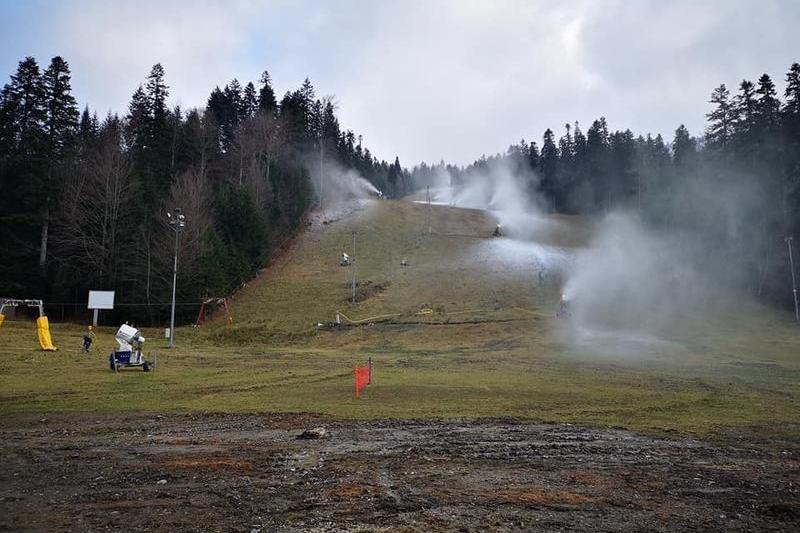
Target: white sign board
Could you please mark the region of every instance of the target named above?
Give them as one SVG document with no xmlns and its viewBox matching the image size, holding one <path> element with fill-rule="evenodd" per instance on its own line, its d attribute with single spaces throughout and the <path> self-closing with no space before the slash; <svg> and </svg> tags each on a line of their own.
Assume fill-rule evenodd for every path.
<svg viewBox="0 0 800 533">
<path fill-rule="evenodd" d="M 114 309 L 114 301 L 115 291 L 98 291 L 90 290 L 88 300 L 88 309 Z"/>
</svg>

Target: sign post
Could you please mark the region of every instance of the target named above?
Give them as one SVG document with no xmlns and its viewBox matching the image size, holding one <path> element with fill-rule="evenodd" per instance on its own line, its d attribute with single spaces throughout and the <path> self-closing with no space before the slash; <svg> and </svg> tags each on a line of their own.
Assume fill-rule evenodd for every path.
<svg viewBox="0 0 800 533">
<path fill-rule="evenodd" d="M 98 324 L 99 310 L 104 309 L 114 309 L 114 303 L 115 291 L 100 291 L 90 290 L 88 298 L 88 309 L 92 309 L 94 311 L 93 316 L 93 326 L 97 327 Z"/>
</svg>

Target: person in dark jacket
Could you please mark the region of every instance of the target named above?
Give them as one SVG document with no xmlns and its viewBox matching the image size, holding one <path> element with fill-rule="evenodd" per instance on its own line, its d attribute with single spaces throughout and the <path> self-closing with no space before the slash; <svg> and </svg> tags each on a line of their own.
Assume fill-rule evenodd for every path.
<svg viewBox="0 0 800 533">
<path fill-rule="evenodd" d="M 88 330 L 83 336 L 83 352 L 89 354 L 91 345 L 96 336 L 93 330 L 93 326 L 89 324 Z"/>
</svg>

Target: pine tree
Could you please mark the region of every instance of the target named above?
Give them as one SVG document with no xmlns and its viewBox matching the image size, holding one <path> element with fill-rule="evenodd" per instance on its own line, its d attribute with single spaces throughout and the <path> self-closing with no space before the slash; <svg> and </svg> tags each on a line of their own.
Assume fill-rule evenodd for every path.
<svg viewBox="0 0 800 533">
<path fill-rule="evenodd" d="M 399 157 L 396 156 L 395 162 L 389 166 L 387 181 L 390 189 L 389 192 L 390 197 L 395 198 L 402 196 L 402 169 L 399 162 Z"/>
<path fill-rule="evenodd" d="M 0 113 L 0 147 L 7 153 L 13 152 L 21 156 L 39 157 L 45 152 L 46 136 L 47 104 L 46 92 L 38 64 L 33 57 L 28 57 L 19 63 L 16 73 L 12 75 L 10 83 L 5 85 L 0 95 L 2 106 Z"/>
<path fill-rule="evenodd" d="M 593 122 L 587 133 L 587 148 L 589 152 L 596 153 L 608 148 L 609 142 L 609 133 L 605 117 L 601 117 L 601 118 Z"/>
<path fill-rule="evenodd" d="M 577 163 L 579 164 L 585 158 L 586 150 L 586 137 L 582 132 L 580 128 L 579 123 L 576 121 L 574 125 L 573 132 L 574 155 Z"/>
<path fill-rule="evenodd" d="M 226 113 L 227 103 L 225 96 L 218 85 L 212 91 L 207 101 L 204 115 L 213 123 L 216 141 L 215 143 L 219 150 L 225 150 L 225 145 L 223 139 L 222 124 L 225 118 Z"/>
<path fill-rule="evenodd" d="M 63 184 L 53 177 L 54 169 L 58 167 L 67 152 L 71 151 L 74 147 L 78 115 L 77 105 L 71 93 L 69 65 L 59 56 L 55 56 L 42 77 L 46 104 L 45 132 L 47 149 L 46 154 L 48 161 L 46 172 L 42 176 L 40 188 L 41 222 L 39 267 L 44 276 L 47 262 L 51 215 L 55 197 Z"/>
<path fill-rule="evenodd" d="M 309 78 L 305 78 L 304 82 L 298 92 L 301 104 L 303 129 L 306 140 L 309 141 L 316 138 L 316 132 L 318 120 L 316 113 L 319 107 L 315 105 L 315 92 Z"/>
<path fill-rule="evenodd" d="M 165 74 L 164 69 L 159 62 L 152 67 L 150 74 L 147 79 L 146 90 L 150 112 L 150 116 L 156 128 L 166 120 L 167 110 L 166 100 L 169 94 L 167 86 L 164 79 Z"/>
<path fill-rule="evenodd" d="M 301 96 L 303 99 L 306 106 L 310 108 L 315 99 L 315 91 L 311 82 L 307 76 L 304 81 L 299 91 Z"/>
<path fill-rule="evenodd" d="M 676 129 L 673 142 L 672 144 L 673 156 L 676 165 L 685 165 L 691 162 L 696 153 L 696 142 L 694 138 L 692 138 L 687 128 L 682 124 Z"/>
<path fill-rule="evenodd" d="M 543 135 L 543 142 L 540 159 L 541 178 L 540 187 L 541 191 L 548 200 L 548 205 L 558 210 L 557 191 L 558 193 L 556 178 L 558 167 L 559 157 L 558 150 L 555 144 L 554 135 L 551 129 L 548 128 Z"/>
<path fill-rule="evenodd" d="M 780 114 L 781 104 L 777 97 L 777 92 L 774 84 L 768 74 L 764 74 L 759 78 L 756 92 L 753 148 L 757 156 L 755 163 L 757 171 L 763 174 L 763 185 L 772 205 L 768 212 L 772 214 L 778 213 L 781 209 L 775 209 L 783 204 L 784 186 L 784 170 L 781 158 L 782 142 L 779 129 L 781 118 Z"/>
<path fill-rule="evenodd" d="M 786 87 L 784 92 L 785 100 L 782 112 L 783 131 L 786 138 L 786 159 L 785 163 L 786 185 L 786 194 L 784 210 L 793 212 L 786 214 L 787 223 L 786 234 L 800 237 L 800 63 L 793 63 L 786 75 Z"/>
<path fill-rule="evenodd" d="M 743 80 L 740 85 L 738 94 L 735 99 L 735 112 L 734 131 L 740 144 L 749 144 L 751 133 L 755 126 L 756 116 L 756 109 L 755 92 L 753 83 L 747 80 Z"/>
<path fill-rule="evenodd" d="M 242 97 L 240 118 L 243 121 L 252 117 L 258 109 L 258 100 L 255 87 L 252 82 L 249 82 L 245 87 Z"/>
<path fill-rule="evenodd" d="M 82 112 L 78 128 L 78 135 L 84 145 L 87 145 L 96 139 L 99 133 L 99 122 L 96 113 L 91 115 L 87 104 Z"/>
<path fill-rule="evenodd" d="M 536 142 L 532 141 L 529 146 L 528 153 L 529 166 L 534 172 L 538 172 L 540 165 L 540 154 L 538 146 Z"/>
<path fill-rule="evenodd" d="M 9 95 L 7 89 L 8 85 L 0 93 L 0 158 L 5 158 L 12 152 L 15 143 L 14 134 L 14 109 L 9 99 Z"/>
<path fill-rule="evenodd" d="M 777 93 L 774 84 L 771 79 L 767 74 L 763 74 L 758 81 L 758 87 L 756 90 L 757 97 L 755 107 L 755 114 L 758 127 L 762 135 L 774 132 L 778 124 L 780 108 L 780 101 L 776 98 Z"/>
<path fill-rule="evenodd" d="M 796 116 L 800 116 L 800 63 L 793 63 L 786 75 L 786 86 L 784 94 L 785 98 L 784 111 Z"/>
<path fill-rule="evenodd" d="M 782 224 L 782 234 L 787 234 L 789 223 L 787 209 L 787 179 L 780 128 L 781 124 L 781 104 L 777 97 L 777 91 L 769 75 L 764 74 L 759 78 L 756 92 L 754 137 L 752 149 L 755 154 L 754 168 L 762 175 L 761 186 L 768 203 L 763 220 L 764 242 L 769 243 L 769 236 L 777 233 Z"/>
<path fill-rule="evenodd" d="M 170 124 L 171 117 L 166 101 L 169 94 L 165 79 L 165 72 L 161 64 L 155 64 L 151 69 L 144 87 L 140 85 L 132 96 L 125 128 L 125 138 L 130 147 L 136 173 L 143 183 L 145 217 L 155 212 L 157 202 L 169 191 L 172 179 L 174 129 Z"/>
<path fill-rule="evenodd" d="M 800 164 L 800 63 L 793 63 L 786 75 L 786 87 L 784 92 L 785 100 L 783 107 L 781 111 L 783 127 L 792 156 L 792 161 L 797 160 L 798 167 Z M 796 170 L 800 173 L 800 167 Z"/>
<path fill-rule="evenodd" d="M 52 58 L 49 68 L 44 72 L 43 80 L 47 101 L 47 110 L 46 131 L 52 153 L 57 157 L 63 155 L 65 151 L 69 150 L 74 142 L 77 130 L 79 114 L 76 101 L 71 94 L 71 76 L 68 64 L 59 56 Z"/>
<path fill-rule="evenodd" d="M 583 204 L 589 200 L 585 197 L 591 197 L 592 208 L 597 210 L 602 209 L 610 210 L 612 201 L 612 193 L 610 161 L 610 144 L 608 128 L 605 118 L 601 118 L 592 122 L 592 126 L 587 130 L 586 157 L 584 170 L 588 173 L 578 177 L 577 182 L 589 190 L 584 193 Z M 583 205 L 584 209 L 588 206 Z"/>
<path fill-rule="evenodd" d="M 175 106 L 171 112 L 167 115 L 167 124 L 165 136 L 169 135 L 169 173 L 170 179 L 176 175 L 176 164 L 178 157 L 178 151 L 183 141 L 181 137 L 183 133 L 182 126 L 184 122 L 183 113 L 180 106 Z"/>
<path fill-rule="evenodd" d="M 19 63 L 17 71 L 0 93 L 0 147 L 3 151 L 0 155 L 0 162 L 7 157 L 7 164 L 0 164 L 0 181 L 3 185 L 3 194 L 0 200 L 0 213 L 16 221 L 9 239 L 0 235 L 0 246 L 10 252 L 6 260 L 24 271 L 10 273 L 10 280 L 27 280 L 23 283 L 36 290 L 44 290 L 45 280 L 44 276 L 47 252 L 50 198 L 52 191 L 52 155 L 47 133 L 48 117 L 48 97 L 43 78 L 35 58 L 28 57 Z M 5 245 L 14 241 L 19 252 L 11 252 L 11 248 Z M 20 248 L 19 242 L 27 244 Z"/>
<path fill-rule="evenodd" d="M 325 104 L 322 114 L 321 135 L 326 152 L 332 150 L 340 134 L 340 128 L 338 120 L 335 114 L 335 109 L 333 104 L 329 99 Z"/>
<path fill-rule="evenodd" d="M 234 126 L 238 126 L 239 119 L 243 114 L 243 93 L 240 82 L 235 77 L 224 89 L 224 94 L 227 99 L 229 108 L 229 116 L 225 118 Z"/>
<path fill-rule="evenodd" d="M 730 93 L 724 84 L 722 84 L 714 90 L 711 96 L 710 103 L 715 104 L 716 108 L 711 112 L 706 115 L 708 119 L 709 124 L 706 131 L 706 137 L 707 143 L 711 146 L 723 147 L 728 144 L 733 132 L 734 107 L 730 99 Z"/>
<path fill-rule="evenodd" d="M 264 112 L 274 114 L 277 109 L 277 103 L 274 91 L 271 85 L 271 80 L 268 71 L 265 70 L 262 74 L 260 79 L 261 87 L 258 96 L 258 108 Z"/>
<path fill-rule="evenodd" d="M 612 180 L 610 184 L 612 203 L 625 203 L 636 194 L 639 181 L 638 170 L 636 166 L 636 142 L 631 130 L 627 129 L 622 132 L 618 131 L 611 135 L 610 140 L 611 172 Z"/>
<path fill-rule="evenodd" d="M 322 134 L 322 124 L 324 112 L 324 108 L 321 100 L 317 99 L 312 105 L 309 120 L 309 130 L 308 135 L 310 139 L 319 139 Z"/>
<path fill-rule="evenodd" d="M 150 106 L 142 85 L 139 86 L 132 96 L 126 121 L 126 132 L 125 134 L 126 142 L 134 154 L 141 154 L 148 147 L 149 135 L 148 131 L 150 119 Z"/>
<path fill-rule="evenodd" d="M 221 90 L 217 87 L 212 91 L 207 103 L 207 108 L 219 130 L 219 142 L 221 150 L 226 153 L 231 151 L 236 146 L 236 139 L 242 115 L 242 91 L 238 80 L 234 79 Z"/>
<path fill-rule="evenodd" d="M 565 134 L 560 138 L 559 143 L 560 163 L 567 165 L 571 165 L 574 154 L 574 146 L 571 131 L 571 126 L 568 122 L 565 126 Z"/>
<path fill-rule="evenodd" d="M 299 91 L 287 92 L 281 101 L 279 108 L 281 129 L 285 133 L 287 143 L 298 151 L 302 151 L 309 148 L 307 134 L 308 109 L 303 98 Z"/>
</svg>

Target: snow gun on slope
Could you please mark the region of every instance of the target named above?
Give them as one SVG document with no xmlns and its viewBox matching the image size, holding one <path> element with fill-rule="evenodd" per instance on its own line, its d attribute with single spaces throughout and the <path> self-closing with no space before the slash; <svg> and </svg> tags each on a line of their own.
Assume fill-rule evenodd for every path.
<svg viewBox="0 0 800 533">
<path fill-rule="evenodd" d="M 112 352 L 109 356 L 109 362 L 111 370 L 115 372 L 121 367 L 141 367 L 147 373 L 154 364 L 154 363 L 147 361 L 142 353 L 142 347 L 146 339 L 141 334 L 139 330 L 127 324 L 122 324 L 118 330 L 115 337 L 119 345 L 119 349 Z"/>
</svg>

